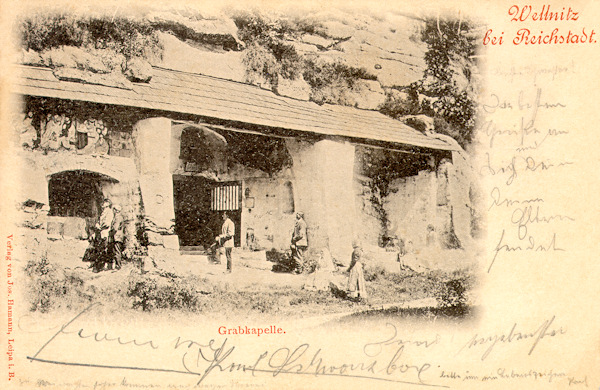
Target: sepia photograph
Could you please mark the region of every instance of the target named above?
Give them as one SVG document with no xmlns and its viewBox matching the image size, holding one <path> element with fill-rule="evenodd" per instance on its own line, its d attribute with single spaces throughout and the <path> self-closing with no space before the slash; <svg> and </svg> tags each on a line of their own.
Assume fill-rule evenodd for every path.
<svg viewBox="0 0 600 390">
<path fill-rule="evenodd" d="M 586 388 L 600 386 L 598 275 L 596 226 L 600 211 L 591 205 L 599 186 L 592 171 L 598 160 L 596 127 L 599 116 L 592 104 L 599 57 L 595 27 L 600 7 L 592 2 L 522 4 L 463 1 L 452 4 L 440 2 L 255 2 L 45 2 L 29 1 L 2 15 L 3 32 L 0 178 L 4 269 L 1 273 L 4 361 L 1 372 L 9 389 L 215 389 L 424 388 L 488 389 L 511 388 Z"/>
<path fill-rule="evenodd" d="M 236 8 L 213 15 L 189 8 L 167 10 L 149 8 L 133 14 L 119 9 L 113 14 L 37 11 L 23 14 L 17 23 L 21 42 L 14 93 L 22 103 L 13 113 L 11 126 L 19 137 L 24 176 L 31 177 L 19 200 L 25 271 L 32 286 L 28 295 L 31 311 L 49 312 L 61 307 L 76 308 L 99 302 L 124 310 L 181 310 L 204 313 L 289 316 L 350 315 L 414 315 L 457 319 L 474 313 L 479 241 L 483 236 L 483 215 L 478 203 L 479 190 L 469 155 L 475 122 L 479 82 L 476 41 L 482 30 L 475 21 L 400 14 L 360 16 L 329 10 L 316 14 Z"/>
</svg>

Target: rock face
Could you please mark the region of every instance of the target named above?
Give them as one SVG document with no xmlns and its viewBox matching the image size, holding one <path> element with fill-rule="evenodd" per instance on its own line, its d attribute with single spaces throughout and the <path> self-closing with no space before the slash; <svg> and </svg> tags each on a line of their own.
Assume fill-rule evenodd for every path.
<svg viewBox="0 0 600 390">
<path fill-rule="evenodd" d="M 169 31 L 177 35 L 183 40 L 187 40 L 202 45 L 218 47 L 224 50 L 232 50 L 236 51 L 243 47 L 243 43 L 237 38 L 237 27 L 232 19 L 219 13 L 212 15 L 205 14 L 201 15 L 185 15 L 180 13 L 166 12 L 153 12 L 144 17 L 148 22 L 156 28 L 163 31 Z"/>
<path fill-rule="evenodd" d="M 18 62 L 51 67 L 59 79 L 130 89 L 130 82 L 150 82 L 152 75 L 152 65 L 183 71 L 203 74 L 241 82 L 249 82 L 272 90 L 281 95 L 299 99 L 338 104 L 373 110 L 379 109 L 385 101 L 385 94 L 382 88 L 406 86 L 422 78 L 425 67 L 424 58 L 426 46 L 418 37 L 423 22 L 417 18 L 389 13 L 378 15 L 368 12 L 330 10 L 295 16 L 274 11 L 260 16 L 277 24 L 294 26 L 291 32 L 264 31 L 259 34 L 274 34 L 286 45 L 294 47 L 297 57 L 298 66 L 301 70 L 305 60 L 318 64 L 335 64 L 347 69 L 362 69 L 364 76 L 354 75 L 355 82 L 332 82 L 315 90 L 304 81 L 301 73 L 291 78 L 280 77 L 261 79 L 265 74 L 272 74 L 274 70 L 255 69 L 251 76 L 244 58 L 249 50 L 239 37 L 241 31 L 236 24 L 236 12 L 208 14 L 204 9 L 202 13 L 151 11 L 142 16 L 155 30 L 163 50 L 162 56 L 150 58 L 151 64 L 140 58 L 127 58 L 108 49 L 83 48 L 66 46 L 50 49 L 40 53 L 29 50 L 20 52 Z"/>
<path fill-rule="evenodd" d="M 28 65 L 36 65 L 40 66 L 44 64 L 43 60 L 39 53 L 31 49 L 27 50 L 21 49 L 20 53 L 17 54 L 16 61 L 18 63 Z"/>
<path fill-rule="evenodd" d="M 142 82 L 146 83 L 150 81 L 152 77 L 152 67 L 148 62 L 138 58 L 134 58 L 127 61 L 125 67 L 124 74 L 126 78 L 130 81 L 135 82 Z"/>
<path fill-rule="evenodd" d="M 370 80 L 361 80 L 355 84 L 352 89 L 352 95 L 356 100 L 355 107 L 364 109 L 377 110 L 385 101 L 386 97 L 383 89 L 378 81 Z"/>
<path fill-rule="evenodd" d="M 301 100 L 308 101 L 310 98 L 311 89 L 302 76 L 295 80 L 291 80 L 283 78 L 279 76 L 276 90 L 274 92 L 282 96 L 290 97 L 295 98 Z"/>
<path fill-rule="evenodd" d="M 156 62 L 155 65 L 171 69 L 203 74 L 240 82 L 245 82 L 246 76 L 245 67 L 242 61 L 243 56 L 242 52 L 236 51 L 227 51 L 216 49 L 212 47 L 193 47 L 183 42 L 173 35 L 166 33 L 159 33 L 159 38 L 164 50 L 162 60 Z"/>
<path fill-rule="evenodd" d="M 335 14 L 322 14 L 323 26 L 328 35 L 343 39 L 326 52 L 321 54 L 341 59 L 351 66 L 362 68 L 377 76 L 378 81 L 385 87 L 392 86 L 405 86 L 421 78 L 425 69 L 424 55 L 426 50 L 426 45 L 418 38 L 421 21 L 404 16 L 391 14 L 370 16 L 366 15 L 358 16 L 351 13 L 336 12 Z"/>
<path fill-rule="evenodd" d="M 69 46 L 61 46 L 56 48 L 52 48 L 39 53 L 32 50 L 22 50 L 17 60 L 23 64 L 49 67 L 53 69 L 53 74 L 61 80 L 108 86 L 123 89 L 131 89 L 131 82 L 149 82 L 152 76 L 152 67 L 148 62 L 140 58 L 125 59 L 123 55 L 107 49 L 94 49 Z"/>
<path fill-rule="evenodd" d="M 317 26 L 315 32 L 286 37 L 285 43 L 292 46 L 299 55 L 316 63 L 339 63 L 355 68 L 363 68 L 367 73 L 376 76 L 377 80 L 360 80 L 352 86 L 331 84 L 312 92 L 311 100 L 376 110 L 385 102 L 385 93 L 381 87 L 406 86 L 422 78 L 425 69 L 424 54 L 427 46 L 418 38 L 422 22 L 415 18 L 391 14 L 387 15 L 359 16 L 351 12 L 323 11 L 312 16 L 310 22 Z M 233 20 L 223 14 L 209 20 L 188 22 L 188 28 L 193 28 L 195 34 L 214 35 L 212 40 L 206 39 L 182 41 L 171 33 L 158 33 L 164 49 L 163 58 L 155 64 L 168 68 L 198 73 L 243 82 L 251 82 L 266 88 L 271 88 L 280 95 L 307 100 L 310 87 L 301 79 L 290 80 L 279 77 L 275 86 L 255 75 L 249 78 L 243 61 L 245 49 L 240 43 L 238 51 L 224 49 L 222 42 L 227 36 L 237 37 Z M 280 14 L 269 17 L 284 20 L 290 15 Z"/>
<path fill-rule="evenodd" d="M 39 64 L 48 66 L 54 68 L 75 68 L 84 71 L 100 74 L 107 74 L 116 70 L 120 70 L 125 60 L 124 56 L 116 53 L 110 50 L 84 49 L 71 46 L 62 46 L 57 48 L 53 48 L 45 51 L 40 55 L 41 61 Z M 31 51 L 25 52 L 23 58 L 29 62 L 36 60 L 32 53 L 36 53 Z"/>
</svg>

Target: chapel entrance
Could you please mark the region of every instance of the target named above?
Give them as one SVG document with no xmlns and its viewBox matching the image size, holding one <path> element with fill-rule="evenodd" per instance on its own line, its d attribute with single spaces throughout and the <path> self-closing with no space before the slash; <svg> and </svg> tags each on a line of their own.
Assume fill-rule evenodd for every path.
<svg viewBox="0 0 600 390">
<path fill-rule="evenodd" d="M 179 238 L 181 250 L 206 249 L 212 245 L 216 236 L 220 234 L 223 221 L 221 215 L 222 211 L 227 211 L 236 228 L 234 240 L 236 247 L 240 246 L 241 212 L 241 183 L 236 181 L 230 182 L 218 182 L 201 176 L 185 175 L 173 175 L 175 218 L 175 232 Z"/>
</svg>

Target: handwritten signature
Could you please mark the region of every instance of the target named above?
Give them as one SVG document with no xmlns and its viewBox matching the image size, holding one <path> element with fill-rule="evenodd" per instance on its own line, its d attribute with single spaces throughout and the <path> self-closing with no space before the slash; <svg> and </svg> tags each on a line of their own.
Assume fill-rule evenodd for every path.
<svg viewBox="0 0 600 390">
<path fill-rule="evenodd" d="M 366 350 L 379 344 L 394 346 L 391 353 L 376 359 L 368 355 L 368 360 L 331 364 L 325 361 L 326 352 L 307 343 L 303 343 L 295 347 L 282 347 L 269 351 L 265 351 L 253 358 L 242 357 L 245 362 L 234 362 L 234 353 L 239 350 L 228 338 L 211 340 L 204 342 L 178 337 L 171 341 L 130 339 L 100 331 L 89 331 L 77 326 L 77 322 L 95 307 L 102 304 L 96 303 L 89 306 L 61 326 L 41 347 L 35 354 L 26 357 L 31 362 L 35 362 L 69 366 L 140 371 L 150 371 L 191 375 L 198 377 L 197 385 L 201 383 L 213 373 L 249 373 L 254 376 L 258 373 L 268 373 L 274 377 L 284 374 L 346 377 L 433 387 L 449 387 L 428 382 L 428 377 L 432 364 L 428 362 L 412 363 L 405 358 L 404 353 L 407 344 L 429 346 L 439 342 L 439 335 L 433 341 L 416 342 L 397 340 L 394 326 L 394 337 L 365 345 Z M 104 363 L 85 363 L 77 361 L 70 362 L 40 357 L 42 353 L 48 354 L 49 346 L 61 337 L 75 337 L 79 340 L 84 340 L 99 343 L 108 343 L 125 348 L 136 348 L 143 352 L 145 357 L 152 353 L 163 355 L 176 351 L 180 353 L 178 365 L 167 364 L 163 367 L 126 366 L 118 362 Z M 336 356 L 340 356 L 340 351 L 336 350 Z M 90 353 L 84 357 L 88 358 L 94 354 Z"/>
</svg>

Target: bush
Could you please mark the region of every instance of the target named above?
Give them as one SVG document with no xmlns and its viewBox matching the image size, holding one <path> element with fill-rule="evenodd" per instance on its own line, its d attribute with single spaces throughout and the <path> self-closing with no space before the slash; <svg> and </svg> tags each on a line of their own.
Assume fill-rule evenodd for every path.
<svg viewBox="0 0 600 390">
<path fill-rule="evenodd" d="M 255 294 L 250 301 L 251 309 L 257 311 L 261 313 L 269 313 L 277 310 L 278 306 L 278 301 L 277 297 L 273 296 L 270 294 Z"/>
<path fill-rule="evenodd" d="M 81 277 L 74 273 L 68 273 L 49 263 L 46 256 L 42 256 L 40 260 L 29 260 L 25 268 L 25 272 L 29 279 L 29 296 L 31 305 L 30 310 L 34 311 L 47 312 L 65 302 L 68 307 L 72 302 L 73 298 L 77 301 L 85 300 L 89 301 L 90 297 L 83 292 L 84 281 Z M 67 299 L 70 295 L 71 299 Z"/>
<path fill-rule="evenodd" d="M 391 117 L 397 119 L 403 116 L 410 115 L 414 115 L 422 113 L 418 98 L 417 88 L 411 85 L 405 92 L 398 89 L 388 89 L 386 92 L 386 99 L 382 106 L 378 110 L 383 114 Z M 408 94 L 408 99 L 397 98 L 398 91 Z"/>
<path fill-rule="evenodd" d="M 266 48 L 253 42 L 247 48 L 244 53 L 243 62 L 246 69 L 246 81 L 253 84 L 258 84 L 262 80 L 268 81 L 272 85 L 276 82 L 277 76 L 281 69 L 281 67 L 273 53 Z"/>
<path fill-rule="evenodd" d="M 425 21 L 425 26 L 421 33 L 421 40 L 427 44 L 427 51 L 424 58 L 427 66 L 420 92 L 428 96 L 436 98 L 434 102 L 422 108 L 425 114 L 432 116 L 432 112 L 446 121 L 453 129 L 449 130 L 444 126 L 444 133 L 456 139 L 463 148 L 471 142 L 475 125 L 476 106 L 478 85 L 473 75 L 477 73 L 478 66 L 475 54 L 477 43 L 477 34 L 478 26 L 469 21 L 459 20 L 444 20 L 430 18 Z M 440 132 L 438 125 L 435 132 Z"/>
<path fill-rule="evenodd" d="M 374 281 L 386 279 L 389 275 L 385 268 L 380 265 L 376 265 L 374 266 L 369 266 L 365 267 L 364 272 L 365 281 L 371 282 Z"/>
<path fill-rule="evenodd" d="M 444 309 L 449 314 L 456 316 L 461 316 L 467 313 L 469 308 L 469 305 L 467 293 L 473 288 L 474 282 L 474 276 L 464 271 L 457 271 L 441 279 L 436 285 L 436 289 L 434 295 L 438 303 L 440 308 Z"/>
<path fill-rule="evenodd" d="M 293 272 L 296 268 L 296 263 L 292 256 L 291 251 L 279 252 L 274 249 L 266 252 L 267 260 L 275 263 L 272 268 L 272 271 L 280 273 L 289 272 Z"/>
<path fill-rule="evenodd" d="M 153 28 L 147 23 L 123 17 L 81 17 L 71 14 L 37 14 L 24 19 L 19 27 L 22 45 L 25 50 L 31 49 L 37 51 L 41 51 L 66 45 L 85 48 L 110 49 L 122 54 L 127 58 L 142 57 L 147 59 L 155 57 L 160 58 L 163 50 L 157 35 Z"/>
<path fill-rule="evenodd" d="M 156 274 L 150 275 L 132 274 L 128 284 L 127 296 L 133 298 L 132 308 L 137 309 L 141 308 L 144 311 L 151 311 L 155 309 L 179 309 L 196 310 L 200 308 L 199 293 L 196 286 L 204 281 L 199 281 L 194 278 L 184 278 L 173 275 L 160 276 Z"/>
<path fill-rule="evenodd" d="M 246 67 L 247 81 L 254 84 L 260 83 L 261 78 L 269 82 L 273 88 L 277 86 L 278 76 L 292 80 L 296 79 L 300 76 L 302 67 L 301 57 L 292 45 L 287 42 L 289 38 L 297 36 L 300 32 L 300 27 L 289 21 L 277 19 L 273 20 L 257 13 L 241 13 L 233 17 L 238 30 L 238 37 L 247 44 L 243 61 Z"/>
<path fill-rule="evenodd" d="M 315 272 L 318 268 L 321 255 L 319 251 L 312 250 L 310 250 L 305 254 L 304 263 L 302 266 L 302 272 L 308 274 Z"/>
<path fill-rule="evenodd" d="M 347 92 L 353 88 L 357 81 L 362 80 L 377 80 L 376 75 L 370 73 L 364 68 L 358 68 L 347 65 L 342 61 L 338 60 L 332 63 L 310 59 L 306 59 L 303 64 L 303 78 L 308 83 L 311 88 L 311 100 L 319 104 L 327 103 L 345 105 L 351 105 L 351 98 L 349 102 L 346 96 Z"/>
</svg>

